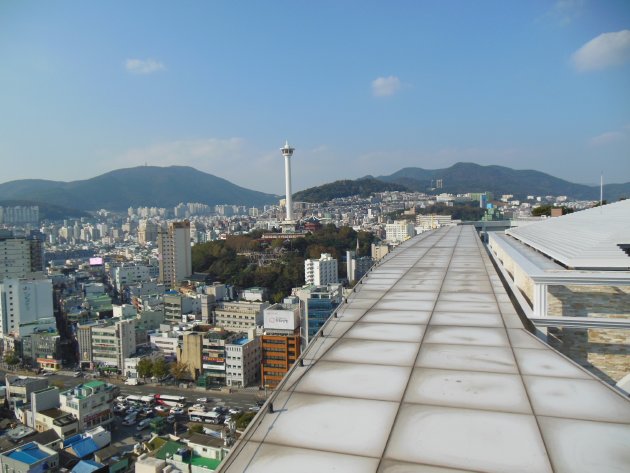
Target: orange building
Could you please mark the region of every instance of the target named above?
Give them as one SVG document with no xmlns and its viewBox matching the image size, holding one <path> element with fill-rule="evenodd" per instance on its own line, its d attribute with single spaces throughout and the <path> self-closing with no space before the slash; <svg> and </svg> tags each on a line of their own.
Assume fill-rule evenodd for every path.
<svg viewBox="0 0 630 473">
<path fill-rule="evenodd" d="M 275 388 L 298 358 L 301 352 L 301 338 L 299 332 L 299 328 L 297 328 L 292 335 L 283 335 L 267 334 L 262 336 L 262 351 L 261 374 L 262 385 L 271 388 Z"/>
<path fill-rule="evenodd" d="M 283 303 L 270 306 L 264 310 L 264 334 L 261 338 L 262 355 L 261 368 L 261 385 L 267 388 L 275 388 L 298 358 L 301 352 L 300 321 L 300 306 L 299 299 L 295 297 L 285 298 Z"/>
</svg>

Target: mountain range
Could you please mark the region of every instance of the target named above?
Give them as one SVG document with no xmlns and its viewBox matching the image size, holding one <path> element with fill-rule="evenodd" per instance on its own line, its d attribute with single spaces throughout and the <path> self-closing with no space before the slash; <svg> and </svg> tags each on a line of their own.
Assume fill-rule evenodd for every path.
<svg viewBox="0 0 630 473">
<path fill-rule="evenodd" d="M 388 176 L 378 176 L 378 180 L 404 185 L 414 191 L 425 192 L 436 187 L 436 180 L 442 179 L 442 188 L 431 191 L 436 191 L 456 194 L 461 193 L 490 191 L 496 196 L 504 194 L 512 194 L 516 197 L 521 199 L 529 195 L 543 196 L 548 195 L 565 195 L 575 199 L 592 200 L 600 199 L 600 187 L 573 183 L 539 171 L 529 170 L 516 170 L 506 167 L 494 165 L 484 166 L 472 163 L 458 163 L 448 168 L 431 170 L 412 167 L 402 169 Z M 630 197 L 630 183 L 623 184 L 609 184 L 604 186 L 604 197 L 610 201 L 623 197 Z"/>
<path fill-rule="evenodd" d="M 26 203 L 51 205 L 84 211 L 97 210 L 103 208 L 118 211 L 141 206 L 172 207 L 182 202 L 197 202 L 209 205 L 230 204 L 257 206 L 278 202 L 279 196 L 255 191 L 238 186 L 224 179 L 184 166 L 159 167 L 151 166 L 142 166 L 112 171 L 90 179 L 68 182 L 32 179 L 11 181 L 0 185 L 0 201 L 20 201 Z M 333 198 L 389 190 L 406 190 L 439 193 L 491 192 L 496 196 L 511 194 L 521 199 L 528 195 L 566 195 L 573 199 L 595 200 L 599 199 L 599 187 L 572 183 L 538 171 L 528 170 L 516 170 L 500 166 L 483 166 L 472 163 L 458 163 L 448 168 L 431 170 L 413 167 L 402 169 L 392 174 L 375 178 L 371 176 L 355 180 L 338 181 L 298 192 L 294 196 L 296 200 L 319 202 Z M 604 198 L 611 201 L 630 196 L 630 183 L 620 184 L 609 184 L 604 186 Z M 442 187 L 436 190 L 438 178 L 442 180 Z"/>
<path fill-rule="evenodd" d="M 67 182 L 44 180 L 18 180 L 0 184 L 0 200 L 22 200 L 36 203 L 41 202 L 82 210 L 97 210 L 103 208 L 118 211 L 125 210 L 129 207 L 149 206 L 154 207 L 173 207 L 182 202 L 197 202 L 209 205 L 224 204 L 234 204 L 252 206 L 259 206 L 279 201 L 277 196 L 247 189 L 236 185 L 224 179 L 184 166 L 157 167 L 153 166 L 142 166 L 112 171 L 90 179 Z"/>
</svg>

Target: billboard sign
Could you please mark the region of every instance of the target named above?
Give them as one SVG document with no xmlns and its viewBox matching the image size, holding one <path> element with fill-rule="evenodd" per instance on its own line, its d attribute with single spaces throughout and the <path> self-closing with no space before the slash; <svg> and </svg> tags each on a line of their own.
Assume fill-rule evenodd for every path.
<svg viewBox="0 0 630 473">
<path fill-rule="evenodd" d="M 266 309 L 264 312 L 264 328 L 268 329 L 293 330 L 299 325 L 299 316 L 297 311 L 291 310 Z"/>
</svg>

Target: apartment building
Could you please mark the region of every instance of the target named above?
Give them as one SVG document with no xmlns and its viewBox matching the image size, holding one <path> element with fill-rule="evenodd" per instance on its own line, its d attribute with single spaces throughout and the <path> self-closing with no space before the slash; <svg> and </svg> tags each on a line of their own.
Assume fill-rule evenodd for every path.
<svg viewBox="0 0 630 473">
<path fill-rule="evenodd" d="M 160 256 L 159 261 L 159 281 L 171 287 L 188 276 L 192 274 L 190 231 L 190 222 L 186 220 L 177 222 L 169 222 L 166 228 L 160 228 L 158 232 L 158 251 Z"/>
<path fill-rule="evenodd" d="M 115 387 L 111 384 L 95 380 L 77 386 L 71 389 L 64 391 L 59 394 L 60 402 L 60 409 L 73 415 L 79 421 L 79 430 L 84 430 L 95 427 L 100 425 L 104 426 L 113 422 L 112 403 L 115 391 Z"/>
<path fill-rule="evenodd" d="M 261 356 L 260 338 L 255 336 L 255 329 L 250 329 L 246 337 L 237 338 L 231 343 L 226 345 L 226 385 L 234 387 L 245 387 L 255 385 L 259 380 Z"/>
<path fill-rule="evenodd" d="M 322 253 L 319 259 L 309 259 L 305 260 L 305 284 L 322 285 L 330 284 L 338 282 L 338 262 L 329 253 Z"/>
<path fill-rule="evenodd" d="M 98 324 L 91 326 L 91 361 L 96 365 L 100 365 L 106 367 L 117 367 L 121 370 L 125 358 L 127 358 L 136 351 L 135 319 L 125 319 L 103 325 Z"/>
<path fill-rule="evenodd" d="M 245 331 L 263 325 L 263 318 L 264 310 L 269 306 L 269 302 L 257 302 L 244 300 L 242 301 L 221 301 L 216 304 L 214 310 L 214 314 L 215 324 L 227 330 L 234 331 Z"/>
</svg>

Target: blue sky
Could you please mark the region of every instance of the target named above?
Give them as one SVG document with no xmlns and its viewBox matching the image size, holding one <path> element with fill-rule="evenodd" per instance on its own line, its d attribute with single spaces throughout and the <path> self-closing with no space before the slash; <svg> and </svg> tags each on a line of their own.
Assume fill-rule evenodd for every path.
<svg viewBox="0 0 630 473">
<path fill-rule="evenodd" d="M 294 190 L 344 178 L 390 174 L 404 167 L 442 168 L 463 161 L 539 170 L 576 182 L 597 183 L 602 171 L 606 182 L 630 182 L 630 4 L 627 0 L 497 1 L 285 1 L 261 2 L 159 1 L 55 2 L 6 0 L 0 3 L 0 182 L 26 178 L 69 180 L 89 178 L 109 170 L 140 165 L 189 165 L 252 189 L 283 193 L 283 163 L 279 149 L 287 138 L 296 149 L 293 161 Z"/>
</svg>

